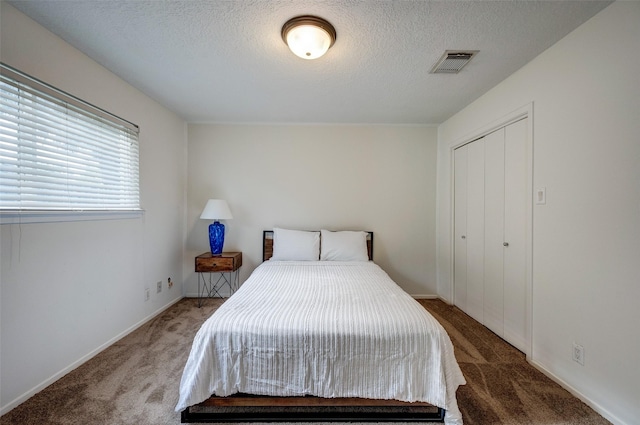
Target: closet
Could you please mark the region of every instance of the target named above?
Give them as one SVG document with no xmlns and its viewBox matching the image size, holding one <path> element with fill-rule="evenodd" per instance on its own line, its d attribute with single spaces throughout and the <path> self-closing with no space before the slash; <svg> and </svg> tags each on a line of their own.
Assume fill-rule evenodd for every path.
<svg viewBox="0 0 640 425">
<path fill-rule="evenodd" d="M 497 130 L 479 139 L 455 149 L 454 158 L 454 304 L 517 348 L 524 351 L 526 347 L 526 251 L 527 237 L 526 225 L 527 197 L 527 117 Z"/>
</svg>

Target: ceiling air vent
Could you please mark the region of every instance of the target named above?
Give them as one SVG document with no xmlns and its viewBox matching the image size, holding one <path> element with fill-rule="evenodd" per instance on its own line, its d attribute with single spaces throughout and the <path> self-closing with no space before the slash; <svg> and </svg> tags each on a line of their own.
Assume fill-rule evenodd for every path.
<svg viewBox="0 0 640 425">
<path fill-rule="evenodd" d="M 447 50 L 444 54 L 438 61 L 429 73 L 441 73 L 456 74 L 479 52 L 477 50 L 461 51 Z"/>
</svg>

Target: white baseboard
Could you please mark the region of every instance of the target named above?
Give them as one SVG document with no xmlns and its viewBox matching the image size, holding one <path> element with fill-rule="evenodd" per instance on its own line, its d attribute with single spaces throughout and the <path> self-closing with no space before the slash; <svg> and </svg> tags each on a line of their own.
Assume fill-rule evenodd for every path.
<svg viewBox="0 0 640 425">
<path fill-rule="evenodd" d="M 100 346 L 42 382 L 10 402 L 0 408 L 0 417 L 10 411 L 70 372 L 83 364 L 113 344 L 137 329 L 175 304 L 183 298 L 179 297 L 168 304 L 162 307 L 132 326 L 119 334 Z"/>
<path fill-rule="evenodd" d="M 441 296 L 437 296 L 437 298 L 444 302 L 446 304 L 450 306 L 454 306 L 454 303 L 447 299 Z"/>
<path fill-rule="evenodd" d="M 624 422 L 598 403 L 590 399 L 562 379 L 557 376 L 547 369 L 541 364 L 535 361 L 527 359 L 530 364 L 549 378 L 571 393 L 571 394 L 579 399 L 590 407 L 606 419 L 616 425 L 631 425 Z"/>
<path fill-rule="evenodd" d="M 198 294 L 196 293 L 186 293 L 184 296 L 184 298 L 199 298 Z M 229 298 L 231 294 L 227 293 L 222 293 L 223 297 L 209 297 L 212 298 L 221 298 L 225 299 Z M 203 299 L 210 298 L 208 297 L 203 297 Z"/>
<path fill-rule="evenodd" d="M 437 299 L 438 297 L 437 295 L 429 294 L 409 294 L 415 299 Z"/>
</svg>

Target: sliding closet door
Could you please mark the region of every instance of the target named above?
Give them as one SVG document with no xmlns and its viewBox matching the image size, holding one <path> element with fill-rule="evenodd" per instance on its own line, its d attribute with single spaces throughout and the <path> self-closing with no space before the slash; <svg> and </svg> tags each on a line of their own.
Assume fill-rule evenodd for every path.
<svg viewBox="0 0 640 425">
<path fill-rule="evenodd" d="M 466 280 L 467 286 L 466 313 L 483 324 L 484 306 L 484 278 L 485 198 L 484 192 L 485 188 L 484 182 L 485 166 L 485 140 L 481 139 L 467 145 L 467 226 L 466 239 L 467 249 L 466 253 L 467 265 L 467 273 Z"/>
<path fill-rule="evenodd" d="M 503 257 L 504 246 L 505 192 L 505 129 L 501 128 L 485 137 L 485 208 L 485 235 L 484 254 L 485 258 L 484 291 L 484 325 L 500 336 L 504 336 Z"/>
<path fill-rule="evenodd" d="M 464 311 L 467 311 L 467 248 L 466 244 L 467 222 L 467 149 L 468 147 L 464 146 L 454 151 L 454 215 L 454 304 Z"/>
<path fill-rule="evenodd" d="M 505 127 L 505 173 L 504 240 L 508 245 L 504 250 L 504 339 L 520 350 L 526 350 L 526 233 L 527 188 L 527 118 Z"/>
</svg>

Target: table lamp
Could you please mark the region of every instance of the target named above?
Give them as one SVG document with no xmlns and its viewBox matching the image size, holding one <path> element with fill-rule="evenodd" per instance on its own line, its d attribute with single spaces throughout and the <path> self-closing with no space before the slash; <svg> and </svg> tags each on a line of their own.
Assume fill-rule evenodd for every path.
<svg viewBox="0 0 640 425">
<path fill-rule="evenodd" d="M 212 255 L 218 255 L 222 253 L 224 241 L 225 226 L 218 221 L 222 219 L 231 219 L 233 218 L 226 200 L 213 199 L 209 199 L 199 219 L 209 219 L 215 221 L 209 225 L 209 241 Z"/>
</svg>

